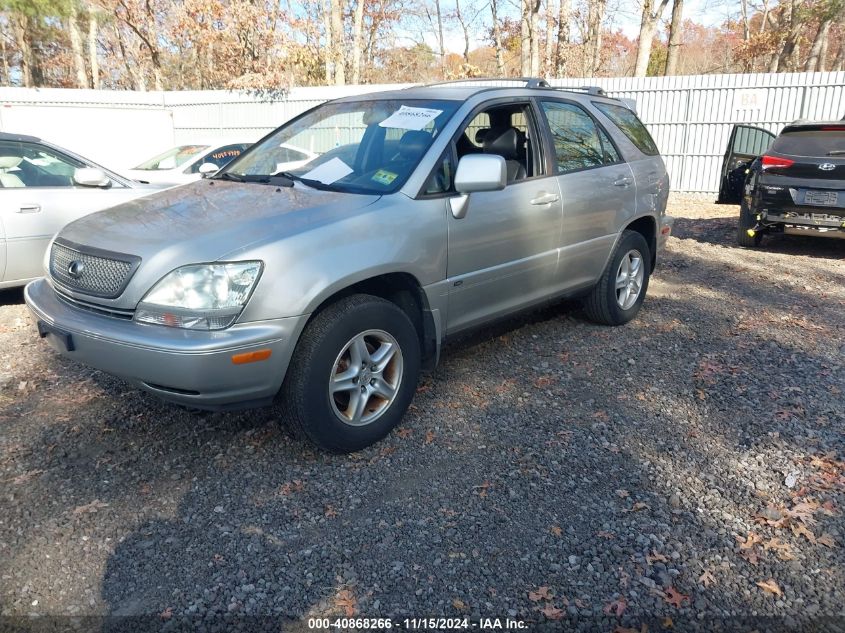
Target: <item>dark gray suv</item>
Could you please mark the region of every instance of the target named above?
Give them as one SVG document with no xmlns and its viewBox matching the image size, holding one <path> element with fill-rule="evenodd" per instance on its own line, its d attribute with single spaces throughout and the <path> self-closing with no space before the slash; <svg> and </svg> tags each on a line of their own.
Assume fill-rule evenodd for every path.
<svg viewBox="0 0 845 633">
<path fill-rule="evenodd" d="M 415 393 L 420 368 L 433 368 L 446 337 L 558 297 L 582 296 L 588 317 L 613 326 L 632 320 L 642 304 L 657 257 L 672 227 L 665 213 L 669 182 L 662 160 L 648 132 L 629 106 L 597 89 L 559 90 L 530 79 L 525 86 L 438 85 L 349 97 L 325 103 L 293 119 L 251 147 L 213 177 L 86 217 L 61 230 L 51 246 L 46 277 L 27 286 L 26 301 L 37 318 L 39 331 L 61 354 L 123 378 L 161 397 L 194 408 L 227 408 L 269 404 L 280 394 L 284 420 L 318 445 L 332 451 L 354 451 L 380 439 L 398 423 Z M 296 146 L 316 157 L 293 170 L 283 164 L 282 152 Z"/>
</svg>

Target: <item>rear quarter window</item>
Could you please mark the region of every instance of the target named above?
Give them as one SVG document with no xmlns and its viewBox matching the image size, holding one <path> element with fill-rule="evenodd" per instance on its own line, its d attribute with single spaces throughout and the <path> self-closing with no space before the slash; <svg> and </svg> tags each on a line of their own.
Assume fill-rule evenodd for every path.
<svg viewBox="0 0 845 633">
<path fill-rule="evenodd" d="M 770 149 L 774 152 L 788 155 L 821 157 L 840 154 L 845 151 L 845 126 L 840 129 L 794 131 L 783 133 L 776 138 Z"/>
<path fill-rule="evenodd" d="M 644 125 L 632 111 L 625 106 L 601 102 L 593 102 L 594 106 L 612 121 L 633 144 L 644 154 L 652 156 L 660 153 L 650 134 Z"/>
</svg>

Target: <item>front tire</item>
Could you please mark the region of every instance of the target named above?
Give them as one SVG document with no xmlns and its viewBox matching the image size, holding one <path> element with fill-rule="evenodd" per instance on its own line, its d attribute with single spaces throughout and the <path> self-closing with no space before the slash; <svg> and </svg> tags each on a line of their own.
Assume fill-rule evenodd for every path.
<svg viewBox="0 0 845 633">
<path fill-rule="evenodd" d="M 740 246 L 750 248 L 759 247 L 763 236 L 761 232 L 756 232 L 754 236 L 749 236 L 747 231 L 754 228 L 757 224 L 756 220 L 748 208 L 747 203 L 743 201 L 740 207 L 740 213 L 738 225 L 738 230 L 737 241 Z"/>
<path fill-rule="evenodd" d="M 407 314 L 395 304 L 372 295 L 354 295 L 340 300 L 316 315 L 303 332 L 295 351 L 282 388 L 282 421 L 298 435 L 327 451 L 342 453 L 352 452 L 371 445 L 386 436 L 401 420 L 416 391 L 420 365 L 420 348 L 418 334 Z"/>
<path fill-rule="evenodd" d="M 633 319 L 639 311 L 646 294 L 649 282 L 651 257 L 648 245 L 641 233 L 625 229 L 613 252 L 607 267 L 598 283 L 584 301 L 584 310 L 590 320 L 605 325 L 621 325 Z"/>
</svg>

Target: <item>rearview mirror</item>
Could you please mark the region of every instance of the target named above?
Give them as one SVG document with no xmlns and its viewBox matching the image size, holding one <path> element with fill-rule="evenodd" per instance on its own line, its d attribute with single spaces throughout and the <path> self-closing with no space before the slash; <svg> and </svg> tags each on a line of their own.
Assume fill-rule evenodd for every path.
<svg viewBox="0 0 845 633">
<path fill-rule="evenodd" d="M 506 163 L 503 157 L 490 154 L 469 154 L 460 159 L 455 176 L 455 189 L 460 193 L 467 194 L 475 192 L 503 190 L 507 182 L 507 172 Z"/>
<path fill-rule="evenodd" d="M 204 177 L 206 177 L 217 172 L 221 168 L 213 163 L 207 163 L 200 164 L 198 171 Z"/>
<path fill-rule="evenodd" d="M 111 184 L 110 178 L 101 169 L 85 167 L 87 168 L 78 168 L 74 171 L 73 178 L 74 183 L 81 186 L 106 188 Z"/>
</svg>

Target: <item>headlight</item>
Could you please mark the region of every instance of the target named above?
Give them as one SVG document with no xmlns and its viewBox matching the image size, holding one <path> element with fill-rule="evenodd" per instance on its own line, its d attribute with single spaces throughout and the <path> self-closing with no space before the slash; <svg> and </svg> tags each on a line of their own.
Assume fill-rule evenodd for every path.
<svg viewBox="0 0 845 633">
<path fill-rule="evenodd" d="M 242 311 L 261 272 L 262 263 L 257 261 L 189 265 L 174 270 L 158 282 L 145 296 L 135 311 L 135 321 L 189 329 L 208 330 L 219 330 L 230 326 Z"/>
</svg>

